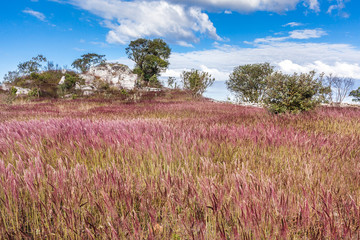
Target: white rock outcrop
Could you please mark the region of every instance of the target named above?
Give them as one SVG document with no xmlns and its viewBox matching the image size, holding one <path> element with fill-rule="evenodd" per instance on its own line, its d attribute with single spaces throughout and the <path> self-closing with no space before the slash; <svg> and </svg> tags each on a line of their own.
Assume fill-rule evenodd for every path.
<svg viewBox="0 0 360 240">
<path fill-rule="evenodd" d="M 8 84 L 2 83 L 4 84 L 0 85 L 0 89 L 4 91 L 9 91 L 11 88 L 12 87 Z"/>
<path fill-rule="evenodd" d="M 60 85 L 65 83 L 65 81 L 66 77 L 64 76 L 63 75 L 58 84 Z"/>
<path fill-rule="evenodd" d="M 28 94 L 31 90 L 31 89 L 14 86 L 16 87 L 13 87 L 17 89 L 16 95 L 28 95 Z"/>
<path fill-rule="evenodd" d="M 17 91 L 16 90 L 16 95 L 28 95 L 28 94 L 31 90 L 32 89 L 25 88 L 14 86 L 14 87 Z M 10 91 L 13 86 L 9 85 L 11 84 L 7 84 L 3 83 L 5 84 L 0 85 L 0 89 L 4 91 Z"/>
<path fill-rule="evenodd" d="M 129 67 L 125 65 L 116 63 L 107 63 L 102 65 L 91 67 L 89 71 L 85 74 L 81 74 L 80 77 L 84 79 L 86 86 L 92 86 L 94 81 L 97 79 L 99 79 L 110 84 L 111 86 L 119 88 L 124 88 L 130 90 L 135 88 L 136 83 L 138 79 L 138 75 L 133 73 Z"/>
</svg>

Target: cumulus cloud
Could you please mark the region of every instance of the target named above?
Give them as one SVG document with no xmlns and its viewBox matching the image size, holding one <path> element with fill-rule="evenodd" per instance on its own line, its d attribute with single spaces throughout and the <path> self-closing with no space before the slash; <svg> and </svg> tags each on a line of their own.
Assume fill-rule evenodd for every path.
<svg viewBox="0 0 360 240">
<path fill-rule="evenodd" d="M 217 40 L 223 40 L 216 34 L 216 29 L 206 13 L 202 12 L 200 8 L 196 7 L 187 7 L 183 5 L 170 3 L 165 1 L 136 1 L 114 0 L 68 0 L 60 2 L 69 3 L 88 11 L 104 19 L 103 25 L 111 30 L 107 33 L 107 41 L 110 43 L 116 43 L 125 44 L 134 39 L 142 37 L 161 37 L 176 42 L 190 46 L 189 42 L 196 43 L 201 35 L 205 35 Z"/>
<path fill-rule="evenodd" d="M 225 40 L 217 34 L 217 31 L 209 17 L 203 10 L 221 10 L 223 13 L 230 14 L 234 11 L 240 12 L 267 11 L 284 12 L 294 9 L 300 3 L 315 11 L 319 11 L 319 4 L 318 0 L 258 0 L 254 1 L 246 0 L 200 0 L 196 1 L 190 0 L 150 0 L 148 1 L 140 0 L 49 0 L 61 3 L 69 3 L 82 9 L 90 12 L 104 19 L 103 25 L 109 29 L 107 36 L 107 42 L 114 43 L 125 44 L 134 39 L 142 37 L 161 37 L 173 43 L 178 43 L 182 46 L 188 45 L 190 48 L 193 43 L 197 43 L 203 35 L 218 41 Z M 301 24 L 293 22 L 285 25 L 295 27 Z"/>
<path fill-rule="evenodd" d="M 32 10 L 33 9 L 27 9 L 23 10 L 23 13 L 25 13 L 35 17 L 41 21 L 46 21 L 46 18 L 44 14 L 40 12 Z"/>
</svg>

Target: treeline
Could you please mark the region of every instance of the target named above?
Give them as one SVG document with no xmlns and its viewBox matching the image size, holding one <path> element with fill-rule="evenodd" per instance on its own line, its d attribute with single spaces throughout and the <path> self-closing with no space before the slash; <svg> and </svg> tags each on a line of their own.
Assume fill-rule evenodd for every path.
<svg viewBox="0 0 360 240">
<path fill-rule="evenodd" d="M 317 74 L 313 71 L 308 73 L 295 74 L 286 74 L 274 70 L 275 68 L 268 63 L 242 65 L 235 67 L 226 83 L 227 87 L 236 97 L 236 101 L 261 104 L 274 113 L 282 113 L 287 112 L 296 113 L 311 110 L 321 103 L 342 103 L 347 96 L 353 96 L 355 101 L 360 101 L 360 88 L 351 92 L 355 80 L 348 78 L 344 78 L 331 75 Z M 76 87 L 84 84 L 84 80 L 80 77 L 80 73 L 86 73 L 93 66 L 106 64 L 105 55 L 100 55 L 93 53 L 88 53 L 73 61 L 71 65 L 76 71 L 67 69 L 65 71 L 42 55 L 34 57 L 28 61 L 18 64 L 17 70 L 8 72 L 4 78 L 5 82 L 13 86 L 9 94 L 16 95 L 17 87 L 31 89 L 28 95 L 32 97 L 56 97 L 79 93 Z M 137 88 L 148 87 L 162 88 L 164 84 L 159 80 L 160 74 L 168 68 L 171 50 L 167 43 L 160 39 L 151 40 L 141 38 L 131 42 L 126 49 L 127 57 L 136 63 L 133 71 L 139 76 Z M 195 97 L 199 97 L 216 81 L 209 73 L 195 69 L 181 73 L 180 85 L 174 77 L 167 78 L 167 86 L 171 88 L 181 88 L 188 91 Z M 98 90 L 108 92 L 114 91 L 108 83 L 99 81 L 95 83 Z M 123 94 L 124 90 L 115 92 Z"/>
</svg>

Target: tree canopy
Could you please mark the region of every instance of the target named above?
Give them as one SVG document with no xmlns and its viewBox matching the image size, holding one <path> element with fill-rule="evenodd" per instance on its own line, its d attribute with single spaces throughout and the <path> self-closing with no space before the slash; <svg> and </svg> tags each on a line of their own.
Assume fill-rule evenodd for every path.
<svg viewBox="0 0 360 240">
<path fill-rule="evenodd" d="M 23 63 L 18 64 L 18 70 L 20 74 L 25 75 L 30 74 L 35 72 L 39 72 L 42 66 L 41 62 L 45 62 L 48 60 L 41 54 L 37 56 L 32 58 L 32 59 Z"/>
<path fill-rule="evenodd" d="M 89 53 L 81 56 L 82 57 L 77 59 L 70 65 L 73 67 L 78 70 L 79 70 L 84 73 L 85 72 L 87 72 L 90 68 L 92 66 L 105 63 L 106 59 L 105 60 L 105 55 L 100 55 L 93 53 Z"/>
<path fill-rule="evenodd" d="M 195 97 L 199 97 L 200 96 L 204 93 L 207 88 L 213 84 L 215 80 L 209 73 L 200 71 L 198 70 L 193 69 L 190 71 L 184 71 L 181 75 L 184 90 L 190 90 Z"/>
<path fill-rule="evenodd" d="M 360 102 L 360 87 L 356 90 L 351 91 L 349 96 L 350 96 L 354 97 L 353 101 Z"/>
<path fill-rule="evenodd" d="M 141 38 L 134 41 L 131 41 L 129 45 L 126 49 L 126 53 L 130 59 L 136 63 L 135 67 L 134 72 L 138 74 L 142 77 L 144 81 L 149 82 L 151 78 L 159 76 L 160 72 L 166 70 L 169 65 L 169 59 L 171 52 L 170 47 L 161 39 L 148 40 L 148 39 Z"/>
<path fill-rule="evenodd" d="M 275 113 L 285 113 L 283 112 L 297 113 L 310 110 L 314 108 L 319 104 L 325 100 L 325 94 L 328 94 L 332 90 L 328 87 L 324 87 L 322 83 L 322 77 L 316 78 L 316 72 L 312 71 L 309 73 L 294 74 L 292 75 L 284 74 L 280 72 L 276 72 L 267 78 L 267 89 L 264 98 L 264 102 L 269 111 Z"/>
<path fill-rule="evenodd" d="M 274 67 L 267 63 L 262 63 L 258 64 L 249 64 L 235 67 L 233 72 L 230 75 L 229 80 L 226 81 L 227 88 L 237 96 L 241 101 L 257 103 L 261 101 L 263 96 L 266 89 L 266 78 L 272 74 Z"/>
</svg>

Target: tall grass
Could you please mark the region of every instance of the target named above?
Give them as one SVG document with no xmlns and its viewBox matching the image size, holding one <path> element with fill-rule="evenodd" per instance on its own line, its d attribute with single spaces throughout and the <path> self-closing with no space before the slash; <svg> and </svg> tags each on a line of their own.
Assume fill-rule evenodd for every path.
<svg viewBox="0 0 360 240">
<path fill-rule="evenodd" d="M 59 101 L 12 106 L 0 105 L 0 238 L 65 239 L 301 239 L 356 239 L 360 237 L 360 108 L 320 108 L 315 111 L 298 115 L 273 116 L 261 109 L 200 101 L 177 101 L 128 104 L 117 102 L 89 101 Z"/>
</svg>

